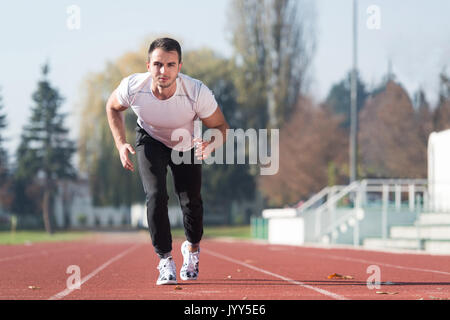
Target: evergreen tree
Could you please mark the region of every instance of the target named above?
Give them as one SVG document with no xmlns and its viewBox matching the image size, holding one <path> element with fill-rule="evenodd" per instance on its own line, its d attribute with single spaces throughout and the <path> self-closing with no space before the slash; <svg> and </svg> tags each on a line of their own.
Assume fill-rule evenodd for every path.
<svg viewBox="0 0 450 320">
<path fill-rule="evenodd" d="M 333 85 L 327 97 L 324 105 L 326 109 L 342 117 L 342 121 L 341 126 L 344 128 L 350 128 L 350 107 L 351 103 L 350 99 L 351 83 L 351 72 L 349 72 L 343 80 L 338 83 Z M 357 77 L 357 106 L 358 114 L 363 107 L 368 95 L 365 84 L 363 83 L 358 74 Z"/>
<path fill-rule="evenodd" d="M 5 149 L 3 144 L 5 140 L 3 133 L 7 126 L 6 118 L 6 114 L 3 114 L 3 108 L 2 97 L 0 94 L 0 213 L 7 205 L 10 201 L 11 197 L 9 196 L 8 187 L 9 183 L 8 164 L 8 155 Z"/>
<path fill-rule="evenodd" d="M 434 127 L 434 131 L 442 131 L 450 128 L 450 78 L 443 71 L 440 75 L 440 82 L 439 97 L 438 106 L 435 108 L 433 116 Z"/>
<path fill-rule="evenodd" d="M 428 142 L 429 136 L 433 130 L 433 116 L 432 111 L 426 97 L 425 92 L 420 88 L 414 95 L 414 105 L 416 120 L 416 125 L 419 131 L 420 144 L 421 145 L 417 147 L 420 148 L 420 152 L 427 155 Z"/>
<path fill-rule="evenodd" d="M 42 211 L 45 228 L 47 232 L 52 233 L 51 219 L 52 201 L 52 195 L 57 192 L 58 180 L 63 179 L 70 179 L 75 177 L 76 173 L 71 163 L 71 159 L 76 149 L 74 142 L 68 138 L 68 132 L 63 123 L 66 115 L 60 112 L 63 99 L 57 89 L 53 88 L 48 79 L 49 67 L 47 63 L 42 69 L 43 78 L 38 83 L 38 87 L 32 96 L 34 104 L 31 110 L 31 116 L 28 124 L 24 127 L 19 147 L 17 151 L 17 163 L 16 178 L 18 187 L 28 187 L 32 183 L 39 187 L 39 192 L 34 188 L 30 188 L 42 196 Z M 23 190 L 25 197 L 31 194 Z"/>
<path fill-rule="evenodd" d="M 5 138 L 3 135 L 3 131 L 6 129 L 7 125 L 6 118 L 6 114 L 3 114 L 3 109 L 4 107 L 2 101 L 2 97 L 0 94 L 0 186 L 1 188 L 3 182 L 6 181 L 6 177 L 8 170 L 7 171 L 8 165 L 8 158 L 6 150 L 4 148 L 4 144 Z"/>
</svg>

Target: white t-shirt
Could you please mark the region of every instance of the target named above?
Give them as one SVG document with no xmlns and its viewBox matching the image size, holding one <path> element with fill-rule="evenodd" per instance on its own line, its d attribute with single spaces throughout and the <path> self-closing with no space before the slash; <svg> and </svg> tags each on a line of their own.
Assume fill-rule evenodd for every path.
<svg viewBox="0 0 450 320">
<path fill-rule="evenodd" d="M 121 105 L 128 108 L 131 107 L 137 116 L 137 123 L 151 136 L 164 144 L 168 147 L 180 151 L 185 151 L 190 150 L 193 146 L 192 139 L 184 139 L 172 141 L 171 137 L 173 132 L 178 129 L 186 129 L 192 138 L 194 134 L 194 120 L 207 118 L 213 114 L 218 106 L 213 94 L 201 81 L 192 78 L 183 74 L 179 73 L 176 82 L 177 87 L 174 95 L 168 99 L 162 100 L 155 97 L 151 89 L 152 79 L 150 73 L 145 73 L 135 73 L 123 79 L 117 89 L 117 99 Z M 173 134 L 177 139 L 181 136 L 178 133 L 183 131 L 178 131 Z"/>
</svg>

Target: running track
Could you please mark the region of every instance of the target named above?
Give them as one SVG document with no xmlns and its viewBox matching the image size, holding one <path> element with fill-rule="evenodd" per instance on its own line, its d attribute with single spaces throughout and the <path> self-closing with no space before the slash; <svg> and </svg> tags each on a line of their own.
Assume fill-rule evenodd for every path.
<svg viewBox="0 0 450 320">
<path fill-rule="evenodd" d="M 156 286 L 157 268 L 157 259 L 146 232 L 99 234 L 81 241 L 61 243 L 39 243 L 28 245 L 0 246 L 0 300 L 62 300 L 66 299 L 85 300 L 237 300 L 398 300 L 438 300 L 450 298 L 450 256 L 396 253 L 338 248 L 323 248 L 271 245 L 259 242 L 213 239 L 202 240 L 199 280 L 192 282 L 179 281 L 179 286 Z M 66 283 L 71 274 L 65 272 L 70 265 L 80 266 L 81 288 L 69 290 Z M 373 273 L 367 273 L 367 268 L 372 265 L 380 267 L 381 289 L 368 289 L 367 280 Z M 179 250 L 182 239 L 175 239 L 173 253 L 178 272 L 183 261 Z M 346 280 L 327 278 L 334 273 L 354 277 Z"/>
</svg>

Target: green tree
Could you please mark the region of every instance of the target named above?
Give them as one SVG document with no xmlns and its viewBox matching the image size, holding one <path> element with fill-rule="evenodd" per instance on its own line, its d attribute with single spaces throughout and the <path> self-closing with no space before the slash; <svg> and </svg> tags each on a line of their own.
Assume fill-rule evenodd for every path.
<svg viewBox="0 0 450 320">
<path fill-rule="evenodd" d="M 142 45 L 138 51 L 126 53 L 116 60 L 107 63 L 102 71 L 87 75 L 82 84 L 80 94 L 81 98 L 77 106 L 79 121 L 79 137 L 78 142 L 79 150 L 79 165 L 81 173 L 88 177 L 89 181 L 93 204 L 97 206 L 111 206 L 130 205 L 136 202 L 143 202 L 145 197 L 137 169 L 132 173 L 123 169 L 107 120 L 105 112 L 105 105 L 110 95 L 117 87 L 123 78 L 133 73 L 146 72 L 145 64 L 149 41 Z M 135 139 L 136 116 L 131 109 L 125 112 L 125 123 L 127 140 L 133 143 Z M 135 168 L 137 168 L 135 156 L 130 158 L 135 162 Z"/>
<path fill-rule="evenodd" d="M 351 77 L 351 72 L 349 72 L 343 80 L 338 83 L 333 85 L 325 101 L 324 107 L 338 115 L 341 115 L 343 119 L 341 126 L 348 129 L 350 126 L 350 105 Z M 368 96 L 365 85 L 360 78 L 358 73 L 357 78 L 357 109 L 359 113 L 363 106 Z"/>
<path fill-rule="evenodd" d="M 10 185 L 10 181 L 8 165 L 8 154 L 4 146 L 4 143 L 6 139 L 3 135 L 3 133 L 7 127 L 6 114 L 3 114 L 3 108 L 4 108 L 2 100 L 2 96 L 0 94 L 0 213 L 2 210 L 2 208 L 9 207 L 12 197 L 9 186 Z"/>
<path fill-rule="evenodd" d="M 42 212 L 45 228 L 48 233 L 52 233 L 51 216 L 53 195 L 57 190 L 59 179 L 71 179 L 76 176 L 76 172 L 71 162 L 72 157 L 76 150 L 75 143 L 68 138 L 68 130 L 63 125 L 66 114 L 60 112 L 63 99 L 56 88 L 52 87 L 48 79 L 49 67 L 46 63 L 42 69 L 42 78 L 38 83 L 37 89 L 32 96 L 34 104 L 31 109 L 31 116 L 28 123 L 23 130 L 20 144 L 17 151 L 17 164 L 16 177 L 18 186 L 24 186 L 34 185 L 34 190 L 39 189 L 37 193 L 42 195 Z"/>
<path fill-rule="evenodd" d="M 134 202 L 143 202 L 145 197 L 139 175 L 137 171 L 131 173 L 123 169 L 113 141 L 104 111 L 107 98 L 118 85 L 121 79 L 132 73 L 145 72 L 145 59 L 149 41 L 144 44 L 139 51 L 126 53 L 117 60 L 107 64 L 105 70 L 88 76 L 82 88 L 82 98 L 80 104 L 80 135 L 79 140 L 80 168 L 89 178 L 95 205 L 128 205 Z M 181 72 L 204 82 L 213 92 L 228 122 L 232 128 L 241 128 L 245 125 L 244 115 L 236 101 L 237 93 L 233 79 L 235 70 L 231 62 L 216 55 L 212 50 L 202 49 L 183 53 L 183 66 Z M 212 212 L 220 214 L 228 214 L 232 201 L 252 198 L 254 189 L 254 178 L 248 175 L 249 168 L 245 165 L 237 166 L 217 165 L 204 165 L 203 176 L 203 196 L 205 207 L 205 214 Z M 131 109 L 126 111 L 125 118 L 127 140 L 133 142 L 135 138 L 136 117 Z M 174 204 L 179 204 L 173 192 L 172 180 L 169 174 L 168 179 L 169 203 Z"/>
<path fill-rule="evenodd" d="M 4 108 L 2 100 L 3 100 L 2 96 L 0 94 L 0 187 L 2 186 L 2 182 L 6 181 L 6 177 L 8 170 L 8 156 L 7 152 L 4 147 L 5 138 L 3 135 L 3 133 L 7 126 L 6 115 L 7 114 L 3 114 L 3 108 Z"/>
</svg>

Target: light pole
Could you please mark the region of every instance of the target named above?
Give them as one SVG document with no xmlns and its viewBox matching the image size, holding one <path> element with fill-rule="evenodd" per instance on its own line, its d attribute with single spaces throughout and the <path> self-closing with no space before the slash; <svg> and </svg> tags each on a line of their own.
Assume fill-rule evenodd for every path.
<svg viewBox="0 0 450 320">
<path fill-rule="evenodd" d="M 353 0 L 353 66 L 351 74 L 351 88 L 350 123 L 350 142 L 349 147 L 350 169 L 350 183 L 354 182 L 357 178 L 357 139 L 358 123 L 357 100 L 357 0 Z"/>
</svg>

